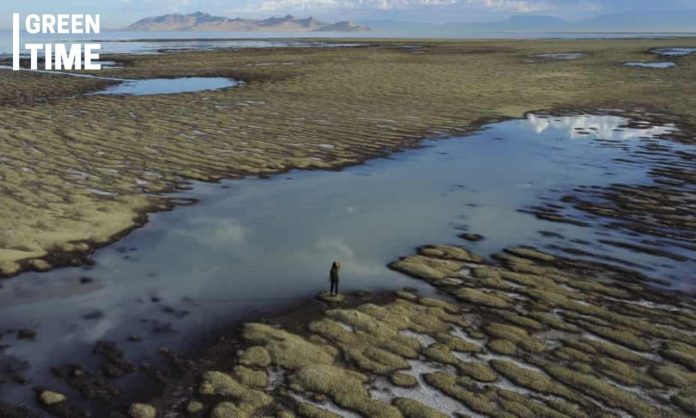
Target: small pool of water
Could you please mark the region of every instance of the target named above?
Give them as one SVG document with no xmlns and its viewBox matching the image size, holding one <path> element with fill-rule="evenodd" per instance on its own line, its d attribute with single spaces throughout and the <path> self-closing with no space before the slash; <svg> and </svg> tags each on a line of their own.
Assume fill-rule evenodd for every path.
<svg viewBox="0 0 696 418">
<path fill-rule="evenodd" d="M 670 62 L 664 61 L 666 62 L 629 62 L 625 63 L 626 66 L 633 67 L 649 68 L 658 69 L 663 69 L 672 68 L 677 66 L 675 62 Z"/>
<path fill-rule="evenodd" d="M 576 53 L 547 53 L 531 55 L 530 57 L 537 59 L 544 60 L 576 60 L 585 57 L 585 53 Z"/>
<path fill-rule="evenodd" d="M 126 80 L 118 84 L 110 86 L 100 91 L 90 93 L 90 95 L 150 95 L 173 94 L 192 92 L 215 90 L 236 86 L 238 82 L 232 79 L 221 77 L 182 77 L 180 78 L 165 78 L 134 80 Z"/>
<path fill-rule="evenodd" d="M 311 296 L 328 287 L 328 268 L 335 258 L 343 262 L 342 291 L 396 289 L 406 286 L 430 289 L 426 284 L 389 270 L 386 265 L 400 256 L 412 254 L 415 246 L 432 243 L 462 244 L 485 256 L 512 245 L 572 247 L 629 261 L 643 272 L 671 280 L 677 289 L 696 285 L 696 263 L 689 251 L 662 239 L 663 247 L 688 259 L 682 262 L 606 244 L 607 240 L 640 243 L 646 236 L 603 227 L 600 221 L 587 217 L 588 227 L 548 222 L 519 211 L 525 207 L 558 199 L 577 186 L 605 186 L 613 183 L 636 184 L 652 183 L 650 158 L 644 150 L 658 142 L 673 152 L 696 152 L 696 147 L 655 139 L 672 131 L 674 126 L 627 125 L 628 120 L 615 116 L 578 115 L 563 117 L 532 115 L 525 119 L 497 123 L 467 137 L 425 142 L 422 149 L 406 151 L 337 172 L 294 171 L 267 179 L 250 178 L 213 184 L 195 183 L 192 191 L 177 196 L 197 197 L 200 203 L 152 215 L 148 224 L 95 254 L 93 267 L 65 268 L 45 273 L 27 273 L 3 282 L 0 291 L 0 330 L 29 328 L 38 332 L 34 341 L 5 336 L 1 342 L 8 345 L 0 355 L 28 362 L 29 386 L 2 384 L 0 399 L 33 401 L 32 387 L 40 384 L 78 398 L 76 393 L 51 376 L 50 367 L 67 360 L 90 364 L 94 342 L 103 339 L 117 342 L 131 360 L 153 362 L 160 346 L 178 349 L 199 345 L 197 337 L 208 329 L 270 311 Z M 485 240 L 471 244 L 456 237 L 464 231 L 483 234 Z M 132 335 L 143 339 L 137 342 L 129 340 Z"/>
<path fill-rule="evenodd" d="M 660 48 L 652 50 L 653 53 L 664 56 L 673 57 L 680 57 L 690 55 L 696 53 L 696 48 L 688 48 L 676 47 L 674 48 Z"/>
</svg>

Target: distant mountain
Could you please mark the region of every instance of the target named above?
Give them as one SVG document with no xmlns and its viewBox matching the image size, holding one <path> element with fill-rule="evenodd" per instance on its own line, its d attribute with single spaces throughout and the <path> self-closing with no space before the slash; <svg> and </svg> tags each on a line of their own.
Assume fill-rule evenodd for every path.
<svg viewBox="0 0 696 418">
<path fill-rule="evenodd" d="M 325 23 L 317 20 L 312 17 L 304 18 L 297 18 L 291 15 L 283 17 L 273 17 L 265 19 L 253 19 L 231 18 L 216 16 L 200 12 L 186 15 L 180 14 L 169 14 L 144 18 L 128 26 L 128 30 L 153 31 L 234 31 L 238 32 L 255 31 L 278 32 L 309 32 L 318 31 L 325 32 L 329 31 L 336 32 L 357 32 L 370 31 L 369 27 L 346 21 L 334 23 Z"/>
</svg>

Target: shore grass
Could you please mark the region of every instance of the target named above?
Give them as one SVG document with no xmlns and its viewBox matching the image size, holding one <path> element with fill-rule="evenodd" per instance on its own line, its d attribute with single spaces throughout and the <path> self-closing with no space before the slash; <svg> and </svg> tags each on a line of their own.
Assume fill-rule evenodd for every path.
<svg viewBox="0 0 696 418">
<path fill-rule="evenodd" d="M 468 132 L 488 121 L 519 117 L 532 110 L 623 109 L 677 122 L 685 133 L 696 131 L 696 56 L 679 58 L 677 68 L 662 70 L 624 67 L 626 61 L 659 59 L 648 51 L 655 47 L 696 46 L 696 38 L 647 40 L 471 41 L 359 41 L 366 46 L 350 48 L 304 48 L 198 51 L 156 55 L 112 56 L 125 67 L 102 70 L 99 75 L 127 78 L 198 76 L 226 76 L 246 81 L 232 89 L 175 95 L 129 97 L 80 95 L 104 86 L 108 81 L 37 73 L 0 71 L 0 82 L 9 87 L 0 91 L 0 174 L 2 194 L 0 209 L 0 275 L 13 275 L 25 269 L 46 270 L 58 265 L 80 264 L 95 247 L 111 242 L 144 222 L 148 212 L 170 208 L 172 202 L 159 195 L 192 180 L 212 181 L 223 178 L 278 173 L 292 168 L 334 169 L 416 144 L 423 138 Z M 577 60 L 534 59 L 532 54 L 582 51 L 586 56 Z M 456 263 L 456 258 L 447 257 L 441 262 Z"/>
</svg>

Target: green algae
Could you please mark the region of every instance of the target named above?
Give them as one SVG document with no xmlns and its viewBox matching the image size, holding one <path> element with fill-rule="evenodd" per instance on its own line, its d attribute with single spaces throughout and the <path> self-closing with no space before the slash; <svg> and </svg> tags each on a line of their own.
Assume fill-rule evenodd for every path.
<svg viewBox="0 0 696 418">
<path fill-rule="evenodd" d="M 399 410 L 392 406 L 371 398 L 364 384 L 367 379 L 364 375 L 331 365 L 309 365 L 298 370 L 292 377 L 292 387 L 296 390 L 304 392 L 306 391 L 325 395 L 329 397 L 338 405 L 344 408 L 358 412 L 366 416 L 378 418 L 397 418 L 402 416 Z"/>
<path fill-rule="evenodd" d="M 418 401 L 406 398 L 396 398 L 393 402 L 396 407 L 400 410 L 404 417 L 409 418 L 447 418 L 447 415 Z"/>
<path fill-rule="evenodd" d="M 416 377 L 410 374 L 401 372 L 395 372 L 390 377 L 390 381 L 396 386 L 404 387 L 409 388 L 417 387 L 419 385 L 418 381 Z"/>
</svg>

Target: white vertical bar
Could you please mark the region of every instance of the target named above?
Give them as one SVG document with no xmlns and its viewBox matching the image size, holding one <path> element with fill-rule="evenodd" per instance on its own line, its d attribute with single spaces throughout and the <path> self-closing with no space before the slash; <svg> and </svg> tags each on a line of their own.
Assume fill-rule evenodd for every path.
<svg viewBox="0 0 696 418">
<path fill-rule="evenodd" d="M 13 13 L 13 70 L 20 70 L 20 13 Z"/>
</svg>

